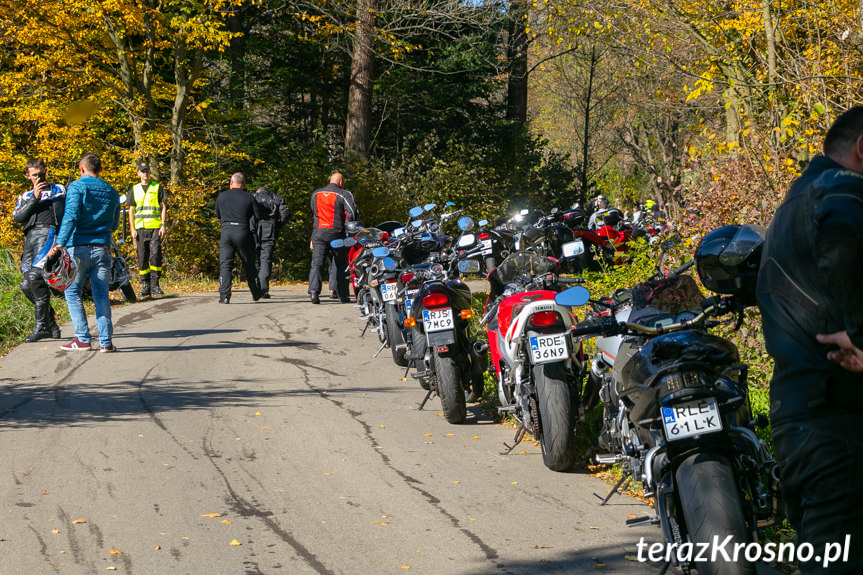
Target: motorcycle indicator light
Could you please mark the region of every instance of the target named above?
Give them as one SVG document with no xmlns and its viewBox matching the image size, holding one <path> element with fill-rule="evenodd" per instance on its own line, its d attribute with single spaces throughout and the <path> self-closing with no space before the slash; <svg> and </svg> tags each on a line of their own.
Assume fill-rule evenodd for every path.
<svg viewBox="0 0 863 575">
<path fill-rule="evenodd" d="M 543 328 L 560 325 L 562 326 L 562 317 L 555 311 L 544 311 L 532 314 L 528 321 L 531 326 L 535 328 Z"/>
<path fill-rule="evenodd" d="M 468 309 L 466 310 L 461 310 L 459 315 L 461 319 L 465 319 L 463 320 L 470 319 L 473 315 L 473 314 L 472 310 Z"/>
<path fill-rule="evenodd" d="M 422 306 L 429 308 L 440 307 L 445 306 L 449 304 L 449 298 L 445 293 L 441 292 L 432 292 L 422 297 Z"/>
<path fill-rule="evenodd" d="M 412 317 L 406 317 L 403 323 L 405 327 L 412 327 L 416 326 L 416 319 Z"/>
</svg>

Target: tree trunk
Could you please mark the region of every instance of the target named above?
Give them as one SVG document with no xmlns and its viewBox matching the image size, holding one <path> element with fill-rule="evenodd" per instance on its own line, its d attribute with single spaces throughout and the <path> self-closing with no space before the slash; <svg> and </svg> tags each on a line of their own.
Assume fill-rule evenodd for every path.
<svg viewBox="0 0 863 575">
<path fill-rule="evenodd" d="M 372 94 L 374 75 L 374 13 L 376 0 L 359 0 L 357 8 L 357 21 L 355 30 L 348 101 L 348 109 L 345 139 L 346 152 L 354 154 L 363 160 L 368 159 L 370 153 L 372 114 Z"/>
<path fill-rule="evenodd" d="M 231 71 L 229 81 L 229 91 L 232 110 L 243 110 L 245 97 L 245 78 L 246 38 L 247 32 L 244 15 L 244 7 L 234 7 L 233 12 L 227 16 L 227 25 L 230 32 L 235 35 L 230 39 L 230 57 Z"/>
<path fill-rule="evenodd" d="M 527 8 L 524 0 L 514 0 L 510 5 L 510 16 L 509 35 L 507 49 L 507 60 L 509 64 L 509 70 L 506 118 L 514 123 L 517 133 L 521 133 L 527 121 L 528 80 L 527 61 L 527 36 L 525 26 L 525 17 L 527 13 Z"/>
<path fill-rule="evenodd" d="M 203 59 L 203 49 L 195 49 L 191 55 L 191 61 L 189 61 L 189 50 L 184 38 L 176 38 L 174 45 L 174 62 L 176 89 L 170 127 L 172 140 L 170 175 L 170 183 L 173 187 L 182 183 L 185 158 L 183 148 L 184 130 L 190 90 L 200 72 Z"/>
<path fill-rule="evenodd" d="M 591 138 L 590 127 L 592 104 L 592 94 L 597 62 L 598 59 L 595 44 L 592 44 L 588 69 L 588 79 L 584 107 L 584 127 L 582 147 L 581 174 L 580 173 L 581 189 L 578 193 L 580 202 L 586 206 L 588 198 L 590 179 L 589 161 L 590 157 L 589 154 Z"/>
</svg>

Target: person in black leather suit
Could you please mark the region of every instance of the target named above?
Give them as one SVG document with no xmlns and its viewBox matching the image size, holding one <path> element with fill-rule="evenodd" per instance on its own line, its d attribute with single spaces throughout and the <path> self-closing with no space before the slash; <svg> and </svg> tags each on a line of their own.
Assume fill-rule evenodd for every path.
<svg viewBox="0 0 863 575">
<path fill-rule="evenodd" d="M 34 267 L 52 246 L 64 214 L 66 188 L 60 184 L 50 183 L 46 180 L 46 168 L 42 159 L 34 158 L 25 163 L 24 175 L 33 185 L 33 189 L 22 193 L 18 198 L 13 213 L 14 220 L 23 225 L 25 240 L 21 261 L 23 275 L 20 285 L 21 290 L 34 305 L 35 329 L 23 340 L 28 343 L 51 337 L 56 339 L 61 337 L 60 329 L 55 320 L 55 313 L 50 303 L 50 290 L 43 278 L 41 267 Z"/>
<path fill-rule="evenodd" d="M 245 277 L 254 301 L 258 301 L 262 296 L 257 270 L 255 266 L 255 242 L 253 224 L 261 218 L 260 210 L 252 195 L 244 191 L 246 179 L 242 173 L 234 173 L 231 178 L 229 189 L 220 193 L 216 200 L 216 216 L 221 222 L 221 231 L 219 249 L 220 275 L 219 292 L 220 296 L 219 303 L 229 304 L 232 293 L 232 277 L 235 255 L 239 255 L 243 265 Z"/>
<path fill-rule="evenodd" d="M 825 544 L 850 544 L 849 561 L 834 563 L 825 569 L 819 561 L 800 562 L 800 573 L 863 574 L 863 493 L 858 484 L 863 474 L 863 418 L 863 323 L 863 106 L 853 108 L 838 117 L 825 136 L 823 156 L 816 156 L 792 186 L 771 223 L 764 246 L 757 288 L 767 350 L 776 360 L 770 390 L 771 418 L 780 485 L 788 518 L 797 531 L 799 542 L 813 544 L 816 556 L 823 554 Z"/>
<path fill-rule="evenodd" d="M 289 211 L 282 197 L 268 190 L 263 186 L 256 190 L 254 197 L 261 213 L 256 225 L 256 262 L 262 298 L 269 299 L 269 280 L 272 269 L 272 258 L 279 231 L 287 221 Z"/>
</svg>

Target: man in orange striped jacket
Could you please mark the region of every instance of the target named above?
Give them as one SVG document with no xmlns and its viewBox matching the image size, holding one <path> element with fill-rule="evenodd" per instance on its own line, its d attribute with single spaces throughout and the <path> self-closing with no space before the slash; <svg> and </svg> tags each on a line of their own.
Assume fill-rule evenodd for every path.
<svg viewBox="0 0 863 575">
<path fill-rule="evenodd" d="M 311 240 L 312 256 L 308 290 L 311 303 L 320 304 L 319 296 L 322 286 L 322 276 L 327 256 L 332 255 L 339 270 L 344 270 L 347 266 L 347 251 L 343 249 L 334 249 L 329 245 L 332 240 L 345 237 L 345 222 L 354 220 L 356 216 L 356 207 L 352 199 L 352 195 L 342 188 L 344 178 L 340 172 L 334 172 L 331 176 L 328 185 L 313 192 L 311 199 L 311 208 L 314 218 Z M 339 298 L 343 303 L 350 303 L 347 279 L 342 273 L 337 275 L 337 290 Z"/>
</svg>

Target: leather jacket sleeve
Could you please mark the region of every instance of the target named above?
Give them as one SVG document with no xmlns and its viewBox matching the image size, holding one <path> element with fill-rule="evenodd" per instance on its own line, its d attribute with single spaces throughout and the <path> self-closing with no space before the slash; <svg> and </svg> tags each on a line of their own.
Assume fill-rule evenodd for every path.
<svg viewBox="0 0 863 575">
<path fill-rule="evenodd" d="M 849 336 L 856 347 L 863 349 L 863 253 L 863 176 L 840 172 L 835 179 L 834 185 L 830 186 L 816 205 L 814 214 L 816 234 L 814 243 L 818 268 L 833 292 L 832 297 L 844 316 L 844 323 Z"/>
<path fill-rule="evenodd" d="M 13 219 L 20 224 L 26 224 L 33 212 L 38 202 L 33 194 L 28 192 L 25 192 L 19 196 L 13 211 Z"/>
</svg>

